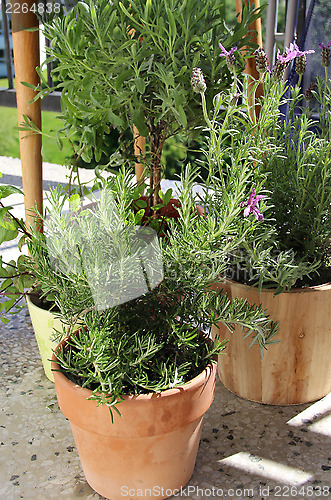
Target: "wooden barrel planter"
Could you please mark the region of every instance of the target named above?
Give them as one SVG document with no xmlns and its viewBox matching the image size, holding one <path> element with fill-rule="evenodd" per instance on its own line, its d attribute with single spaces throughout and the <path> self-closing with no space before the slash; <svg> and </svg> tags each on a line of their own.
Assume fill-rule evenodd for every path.
<svg viewBox="0 0 331 500">
<path fill-rule="evenodd" d="M 219 329 L 213 326 L 213 335 L 220 334 L 220 338 L 230 340 L 224 354 L 219 356 L 218 369 L 220 379 L 227 389 L 246 399 L 261 403 L 279 405 L 301 404 L 314 401 L 327 395 L 331 390 L 331 284 L 292 290 L 275 296 L 272 289 L 265 289 L 259 293 L 257 288 L 229 281 L 214 286 L 222 289 L 232 298 L 237 297 L 247 299 L 250 303 L 261 304 L 273 321 L 279 322 L 279 331 L 275 337 L 280 343 L 269 345 L 262 359 L 259 347 L 255 345 L 249 348 L 251 338 L 243 339 L 244 332 L 238 326 L 232 334 L 225 326 L 219 324 Z"/>
</svg>

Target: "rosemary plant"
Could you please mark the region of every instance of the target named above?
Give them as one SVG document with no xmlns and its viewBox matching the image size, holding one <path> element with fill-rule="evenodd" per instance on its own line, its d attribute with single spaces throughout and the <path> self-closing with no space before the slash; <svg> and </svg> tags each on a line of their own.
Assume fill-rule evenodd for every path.
<svg viewBox="0 0 331 500">
<path fill-rule="evenodd" d="M 238 323 L 261 349 L 272 342 L 277 327 L 270 323 L 263 310 L 238 299 L 232 301 L 221 291 L 214 291 L 210 286 L 227 268 L 226 256 L 238 246 L 242 237 L 236 237 L 236 219 L 240 210 L 237 203 L 245 184 L 244 177 L 227 197 L 232 203 L 221 205 L 216 211 L 208 210 L 209 193 L 202 194 L 200 201 L 206 211 L 202 217 L 197 212 L 193 186 L 197 180 L 197 172 L 188 166 L 182 176 L 177 219 L 168 217 L 163 230 L 156 238 L 156 232 L 142 224 L 144 209 L 135 208 L 141 186 L 135 186 L 132 177 L 124 170 L 104 183 L 103 191 L 95 204 L 76 207 L 76 198 L 70 198 L 74 205 L 68 213 L 63 210 L 63 203 L 67 196 L 58 189 L 52 189 L 49 199 L 50 205 L 43 217 L 44 234 L 34 232 L 28 244 L 31 257 L 27 265 L 41 284 L 43 293 L 52 295 L 64 321 L 73 326 L 79 319 L 86 325 L 69 339 L 66 347 L 57 351 L 60 368 L 72 381 L 92 390 L 92 398 L 115 409 L 123 394 L 137 394 L 165 389 L 183 384 L 200 373 L 214 357 L 224 349 L 226 343 L 205 339 L 213 323 L 222 322 L 231 330 Z M 145 280 L 145 290 L 141 286 L 140 274 Z"/>
</svg>

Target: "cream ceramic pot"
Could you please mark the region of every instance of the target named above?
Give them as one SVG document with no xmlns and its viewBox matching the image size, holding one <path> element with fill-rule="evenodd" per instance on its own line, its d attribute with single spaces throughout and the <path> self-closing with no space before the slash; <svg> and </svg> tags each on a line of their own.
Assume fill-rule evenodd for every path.
<svg viewBox="0 0 331 500">
<path fill-rule="evenodd" d="M 32 324 L 35 334 L 44 370 L 48 379 L 54 382 L 54 378 L 51 369 L 51 361 L 53 350 L 57 347 L 57 342 L 52 341 L 51 338 L 55 330 L 62 331 L 63 326 L 59 318 L 57 318 L 55 313 L 44 309 L 38 306 L 38 300 L 34 297 L 32 298 L 27 295 L 26 300 Z"/>
</svg>

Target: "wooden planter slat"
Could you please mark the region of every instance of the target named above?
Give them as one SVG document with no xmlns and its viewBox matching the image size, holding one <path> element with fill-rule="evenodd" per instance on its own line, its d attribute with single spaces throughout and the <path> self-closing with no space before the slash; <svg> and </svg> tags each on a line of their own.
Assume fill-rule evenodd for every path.
<svg viewBox="0 0 331 500">
<path fill-rule="evenodd" d="M 264 290 L 259 294 L 256 288 L 249 289 L 247 286 L 231 282 L 217 285 L 225 290 L 231 298 L 236 297 L 246 298 L 250 303 L 262 304 L 263 308 L 267 310 L 272 320 L 279 322 L 279 333 L 273 338 L 280 340 L 278 344 L 268 346 L 262 359 L 258 345 L 248 348 L 252 338 L 243 339 L 244 334 L 239 327 L 232 334 L 223 326 L 218 330 L 215 326 L 212 334 L 220 333 L 221 339 L 231 339 L 224 354 L 219 357 L 219 376 L 224 385 L 231 391 L 246 399 L 263 403 L 280 405 L 299 404 L 317 400 L 329 393 L 331 388 L 331 285 L 326 285 L 287 292 L 274 296 L 272 290 Z"/>
</svg>

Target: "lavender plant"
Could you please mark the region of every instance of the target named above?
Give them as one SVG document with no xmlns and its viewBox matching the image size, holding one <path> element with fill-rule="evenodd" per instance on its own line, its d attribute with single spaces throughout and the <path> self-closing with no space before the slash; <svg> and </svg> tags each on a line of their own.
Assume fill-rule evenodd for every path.
<svg viewBox="0 0 331 500">
<path fill-rule="evenodd" d="M 278 52 L 275 66 L 270 69 L 266 53 L 260 47 L 255 54 L 260 77 L 250 89 L 245 79 L 242 83 L 237 80 L 231 96 L 222 94 L 215 99 L 215 110 L 213 118 L 205 117 L 210 131 L 210 144 L 206 162 L 211 174 L 208 180 L 210 189 L 216 193 L 211 203 L 216 204 L 226 203 L 233 184 L 242 174 L 242 170 L 249 171 L 247 190 L 239 204 L 242 208 L 241 217 L 251 221 L 250 231 L 238 221 L 238 230 L 243 236 L 241 247 L 229 256 L 228 276 L 250 284 L 275 288 L 277 293 L 292 287 L 326 282 L 330 280 L 330 240 L 331 220 L 329 215 L 331 199 L 331 153 L 330 130 L 331 119 L 330 81 L 328 73 L 330 43 L 322 47 L 322 61 L 326 69 L 326 76 L 308 90 L 319 104 L 319 120 L 314 119 L 312 112 L 298 85 L 286 93 L 287 87 L 282 80 L 286 67 L 296 58 L 295 69 L 301 78 L 304 71 L 306 55 L 313 51 L 300 51 L 294 43 L 282 55 Z M 256 99 L 256 91 L 259 84 L 263 84 L 263 96 Z M 288 116 L 282 115 L 281 104 L 288 103 Z M 243 103 L 239 106 L 234 99 L 240 93 Z M 207 114 L 203 93 L 201 88 L 202 106 Z M 249 91 L 252 95 L 250 102 L 246 98 Z M 238 158 L 242 159 L 238 168 Z"/>
<path fill-rule="evenodd" d="M 93 151 L 98 162 L 106 149 L 105 136 L 113 127 L 122 132 L 135 124 L 141 136 L 149 137 L 149 153 L 143 158 L 152 191 L 153 205 L 160 203 L 158 193 L 162 171 L 161 156 L 166 139 L 180 132 L 187 133 L 203 121 L 199 104 L 190 88 L 189 77 L 194 66 L 202 65 L 208 82 L 206 94 L 207 102 L 210 107 L 214 93 L 229 86 L 232 77 L 224 61 L 218 57 L 218 42 L 221 38 L 224 45 L 251 46 L 249 24 L 260 15 L 259 11 L 243 4 L 243 14 L 232 33 L 225 24 L 222 15 L 223 4 L 216 0 L 185 0 L 165 0 L 159 3 L 148 0 L 128 1 L 88 0 L 79 2 L 66 16 L 44 23 L 45 35 L 51 42 L 48 52 L 50 60 L 57 60 L 52 75 L 60 82 L 57 88 L 62 92 L 61 103 L 63 115 L 63 124 L 66 132 L 79 131 L 80 143 L 77 149 L 87 163 L 91 160 Z M 51 90 L 44 81 L 44 88 L 39 88 L 38 97 L 43 96 Z M 243 60 L 237 51 L 238 58 L 236 72 L 243 67 Z"/>
</svg>

